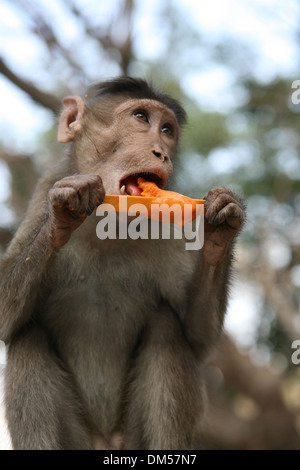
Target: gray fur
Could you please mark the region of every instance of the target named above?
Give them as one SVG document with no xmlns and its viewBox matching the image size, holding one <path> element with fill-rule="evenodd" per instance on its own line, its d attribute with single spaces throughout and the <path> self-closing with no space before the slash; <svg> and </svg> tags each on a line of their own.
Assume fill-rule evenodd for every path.
<svg viewBox="0 0 300 470">
<path fill-rule="evenodd" d="M 5 386 L 6 415 L 14 449 L 92 449 L 94 436 L 100 436 L 107 443 L 116 431 L 121 431 L 125 449 L 193 449 L 204 407 L 204 391 L 202 381 L 202 367 L 220 335 L 227 303 L 233 240 L 243 222 L 243 209 L 239 199 L 222 188 L 218 188 L 207 195 L 206 209 L 208 216 L 205 248 L 199 252 L 186 251 L 184 240 L 98 240 L 95 227 L 100 220 L 94 212 L 86 218 L 82 216 L 83 209 L 90 212 L 104 195 L 99 176 L 87 174 L 98 157 L 97 175 L 104 175 L 105 190 L 117 188 L 114 176 L 126 163 L 122 146 L 115 152 L 115 140 L 126 136 L 128 161 L 137 163 L 140 154 L 134 154 L 135 139 L 131 139 L 129 126 L 124 132 L 118 126 L 111 141 L 105 127 L 105 161 L 102 166 L 98 151 L 86 140 L 81 120 L 66 135 L 64 120 L 60 127 L 61 136 L 67 139 L 74 132 L 75 139 L 68 157 L 59 168 L 41 180 L 34 194 L 24 221 L 0 263 L 0 338 L 9 344 Z M 160 163 L 152 153 L 153 131 L 148 144 L 143 130 L 144 153 L 140 165 L 169 165 L 165 174 L 171 174 L 174 144 L 168 147 L 167 140 L 159 144 L 167 156 Z M 76 190 L 73 197 L 76 210 L 73 214 L 64 196 L 69 191 Z M 222 212 L 222 224 L 215 231 L 213 219 Z M 166 113 L 161 105 L 155 104 L 153 113 L 157 116 Z M 234 217 L 234 229 L 224 221 Z M 82 112 L 84 106 L 79 98 L 75 98 Z M 86 167 L 82 175 L 74 174 Z M 235 224 L 238 216 L 242 219 L 240 224 Z M 70 120 L 65 112 L 65 123 Z M 87 156 L 83 151 L 86 142 Z M 106 156 L 114 149 L 111 158 Z M 94 118 L 88 115 L 87 122 Z M 61 209 L 60 200 L 65 204 Z"/>
</svg>

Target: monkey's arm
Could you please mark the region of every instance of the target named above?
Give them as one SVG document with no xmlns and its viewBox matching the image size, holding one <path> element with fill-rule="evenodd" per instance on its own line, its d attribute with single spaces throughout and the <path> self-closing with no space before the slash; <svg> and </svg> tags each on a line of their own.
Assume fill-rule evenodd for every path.
<svg viewBox="0 0 300 470">
<path fill-rule="evenodd" d="M 0 263 L 0 340 L 8 341 L 15 331 L 28 321 L 33 313 L 40 285 L 48 262 L 54 251 L 66 244 L 72 233 L 85 219 L 102 200 L 104 195 L 101 178 L 95 175 L 76 175 L 57 180 L 53 176 L 40 182 L 32 199 L 26 216 L 15 237 L 8 248 Z"/>
<path fill-rule="evenodd" d="M 241 200 L 231 192 L 221 187 L 218 187 L 210 191 L 205 199 L 205 216 L 204 245 L 199 255 L 199 261 L 194 276 L 189 294 L 189 303 L 185 320 L 185 329 L 188 340 L 199 356 L 204 356 L 215 346 L 222 328 L 227 305 L 231 266 L 233 258 L 233 247 L 234 241 L 245 220 L 245 208 Z"/>
</svg>

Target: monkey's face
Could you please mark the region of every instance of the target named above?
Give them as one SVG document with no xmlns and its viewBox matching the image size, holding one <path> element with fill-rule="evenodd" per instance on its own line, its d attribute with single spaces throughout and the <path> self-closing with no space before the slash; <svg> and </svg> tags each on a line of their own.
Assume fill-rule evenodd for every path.
<svg viewBox="0 0 300 470">
<path fill-rule="evenodd" d="M 148 99 L 124 99 L 108 113 L 108 102 L 99 103 L 92 111 L 85 109 L 82 117 L 83 123 L 74 138 L 77 170 L 81 173 L 93 173 L 101 176 L 105 190 L 107 194 L 117 194 L 140 195 L 142 191 L 138 188 L 137 179 L 141 176 L 147 180 L 153 181 L 160 187 L 164 187 L 173 172 L 173 162 L 179 137 L 179 127 L 175 114 L 166 106 L 160 102 Z M 73 118 L 71 126 L 76 122 Z M 101 113 L 101 103 L 103 111 Z"/>
<path fill-rule="evenodd" d="M 116 137 L 111 158 L 105 162 L 115 168 L 113 173 L 104 171 L 103 175 L 104 187 L 118 195 L 121 187 L 128 195 L 140 195 L 142 191 L 138 188 L 137 179 L 141 176 L 147 180 L 153 181 L 160 187 L 164 187 L 173 172 L 173 163 L 179 136 L 179 130 L 176 118 L 173 112 L 160 102 L 145 99 L 133 99 L 125 102 L 116 109 L 112 126 L 112 132 Z"/>
</svg>

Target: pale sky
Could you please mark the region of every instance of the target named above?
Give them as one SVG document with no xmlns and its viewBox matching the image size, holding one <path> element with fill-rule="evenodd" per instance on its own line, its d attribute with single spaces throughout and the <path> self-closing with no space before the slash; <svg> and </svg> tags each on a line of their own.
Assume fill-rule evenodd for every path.
<svg viewBox="0 0 300 470">
<path fill-rule="evenodd" d="M 204 0 L 174 0 L 181 10 L 183 15 L 187 16 L 210 44 L 216 44 L 222 36 L 230 38 L 238 44 L 250 47 L 258 57 L 251 69 L 256 78 L 266 83 L 278 75 L 300 77 L 298 55 L 297 29 L 300 16 L 300 6 L 296 0 L 242 0 Z M 36 135 L 51 125 L 51 113 L 31 103 L 29 98 L 6 79 L 0 75 L 0 137 L 9 146 L 13 143 L 20 151 L 24 148 L 31 150 L 34 146 Z M 230 69 L 208 61 L 204 67 L 195 68 L 193 55 L 188 59 L 189 52 L 185 51 L 190 69 L 186 69 L 183 79 L 183 84 L 187 92 L 208 109 L 229 109 L 235 106 L 238 93 L 232 93 L 234 78 Z M 24 26 L 8 0 L 0 0 L 0 18 L 5 18 L 5 27 L 0 32 L 0 50 L 6 60 L 28 77 L 33 70 L 37 78 L 41 73 L 36 56 L 41 53 L 41 48 L 32 37 L 24 36 Z M 164 55 L 163 31 L 156 24 L 156 12 L 161 8 L 161 0 L 138 0 L 138 4 L 135 35 L 138 39 L 134 45 L 138 57 L 154 60 Z M 98 15 L 104 18 L 118 1 L 98 3 L 93 0 L 78 3 L 91 8 L 96 2 L 102 13 Z M 63 23 L 64 40 L 67 44 L 75 33 L 74 26 L 64 18 Z M 51 8 L 57 21 L 61 21 L 54 2 L 45 2 Z M 42 78 L 47 83 L 48 76 Z M 114 72 L 108 69 L 108 74 Z"/>
</svg>

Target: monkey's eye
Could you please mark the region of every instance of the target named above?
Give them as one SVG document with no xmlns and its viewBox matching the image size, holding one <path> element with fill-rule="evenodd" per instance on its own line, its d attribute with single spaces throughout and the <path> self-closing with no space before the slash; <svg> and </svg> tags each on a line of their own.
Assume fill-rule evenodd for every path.
<svg viewBox="0 0 300 470">
<path fill-rule="evenodd" d="M 138 110 L 134 112 L 134 116 L 138 118 L 138 119 L 143 121 L 145 122 L 149 122 L 148 117 L 146 112 L 142 110 Z"/>
<path fill-rule="evenodd" d="M 161 129 L 161 132 L 168 135 L 173 136 L 174 132 L 173 131 L 173 127 L 169 124 L 164 124 Z"/>
</svg>

